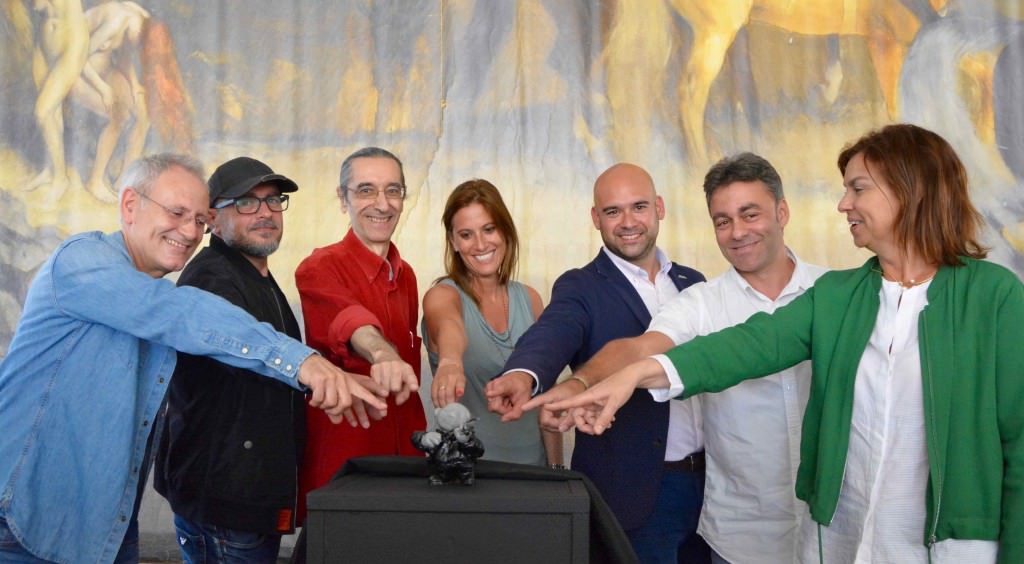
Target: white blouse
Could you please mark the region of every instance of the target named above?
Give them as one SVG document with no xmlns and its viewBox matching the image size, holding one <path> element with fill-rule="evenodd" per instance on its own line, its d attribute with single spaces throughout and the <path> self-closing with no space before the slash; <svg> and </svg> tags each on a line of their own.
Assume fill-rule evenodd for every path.
<svg viewBox="0 0 1024 564">
<path fill-rule="evenodd" d="M 822 554 L 826 563 L 891 563 L 928 562 L 928 553 L 925 545 L 926 493 L 929 474 L 926 444 L 917 318 L 927 304 L 927 283 L 908 289 L 896 283 L 883 280 L 880 306 L 874 329 L 859 364 L 855 384 L 851 430 L 844 476 L 837 509 L 831 524 L 820 528 Z M 999 544 L 993 541 L 950 539 L 934 544 L 931 563 L 995 563 Z M 819 562 L 819 526 L 808 519 L 801 528 L 801 550 L 803 562 Z"/>
</svg>

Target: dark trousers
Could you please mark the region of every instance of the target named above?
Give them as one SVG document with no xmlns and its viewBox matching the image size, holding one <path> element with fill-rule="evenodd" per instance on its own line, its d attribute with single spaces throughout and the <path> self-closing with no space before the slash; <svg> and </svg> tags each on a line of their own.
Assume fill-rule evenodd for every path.
<svg viewBox="0 0 1024 564">
<path fill-rule="evenodd" d="M 703 500 L 704 484 L 704 469 L 695 470 L 666 469 L 663 474 L 654 512 L 643 526 L 626 532 L 641 564 L 710 564 L 710 548 L 696 532 Z"/>
</svg>

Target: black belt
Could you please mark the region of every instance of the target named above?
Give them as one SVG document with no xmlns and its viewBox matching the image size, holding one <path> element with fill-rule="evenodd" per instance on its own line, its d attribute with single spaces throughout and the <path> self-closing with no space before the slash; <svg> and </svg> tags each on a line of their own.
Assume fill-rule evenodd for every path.
<svg viewBox="0 0 1024 564">
<path fill-rule="evenodd" d="M 705 469 L 705 453 L 703 451 L 691 454 L 681 460 L 673 461 L 666 461 L 663 467 L 667 470 L 672 470 L 692 472 L 703 472 Z"/>
</svg>

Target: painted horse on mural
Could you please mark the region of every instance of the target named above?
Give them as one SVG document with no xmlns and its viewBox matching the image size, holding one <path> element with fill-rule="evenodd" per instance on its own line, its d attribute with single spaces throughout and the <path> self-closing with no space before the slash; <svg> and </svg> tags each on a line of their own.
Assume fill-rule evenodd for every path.
<svg viewBox="0 0 1024 564">
<path fill-rule="evenodd" d="M 898 116 L 898 82 L 904 57 L 921 24 L 935 19 L 946 4 L 946 0 L 823 0 L 799 3 L 788 0 L 722 0 L 712 3 L 701 0 L 670 0 L 671 7 L 690 24 L 693 35 L 692 46 L 678 84 L 678 103 L 682 132 L 690 161 L 704 162 L 710 158 L 705 133 L 705 112 L 711 87 L 721 70 L 728 52 L 741 29 L 751 22 L 759 22 L 804 35 L 859 35 L 867 38 L 869 52 L 890 118 Z"/>
</svg>

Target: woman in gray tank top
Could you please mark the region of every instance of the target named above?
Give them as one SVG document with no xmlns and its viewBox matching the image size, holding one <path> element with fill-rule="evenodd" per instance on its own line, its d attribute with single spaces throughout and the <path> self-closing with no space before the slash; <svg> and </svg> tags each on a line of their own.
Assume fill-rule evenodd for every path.
<svg viewBox="0 0 1024 564">
<path fill-rule="evenodd" d="M 543 306 L 540 296 L 533 288 L 511 280 L 517 264 L 518 238 L 511 216 L 497 189 L 485 180 L 476 179 L 462 183 L 449 195 L 442 217 L 446 235 L 445 263 L 447 275 L 438 279 L 424 297 L 422 330 L 433 375 L 430 398 L 438 409 L 454 401 L 463 403 L 477 419 L 476 435 L 485 445 L 484 459 L 540 465 L 562 463 L 561 435 L 541 432 L 535 415 L 508 423 L 502 423 L 499 416 L 488 411 L 484 388 L 493 377 L 500 374 L 518 339 L 541 313 Z"/>
</svg>

